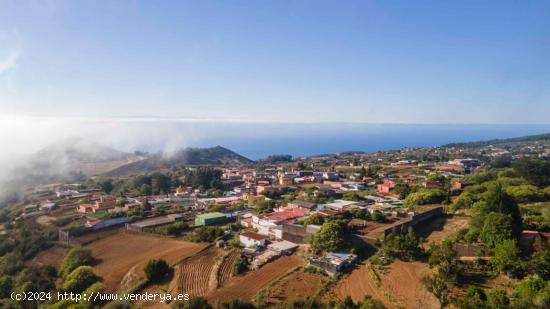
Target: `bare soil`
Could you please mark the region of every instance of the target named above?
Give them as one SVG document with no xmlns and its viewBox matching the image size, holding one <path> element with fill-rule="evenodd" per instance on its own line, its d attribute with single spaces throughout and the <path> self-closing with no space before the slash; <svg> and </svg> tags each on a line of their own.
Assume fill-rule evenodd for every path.
<svg viewBox="0 0 550 309">
<path fill-rule="evenodd" d="M 161 258 L 172 264 L 187 256 L 191 256 L 205 247 L 205 245 L 167 238 L 162 238 L 139 234 L 134 234 L 118 231 L 118 232 L 107 236 L 92 243 L 86 247 L 91 248 L 93 256 L 100 261 L 95 267 L 96 273 L 103 278 L 105 283 L 110 291 L 115 291 L 119 290 L 121 281 L 132 268 L 138 277 L 143 277 L 143 268 L 150 259 L 156 259 Z"/>
<path fill-rule="evenodd" d="M 300 300 L 304 300 L 315 295 L 321 287 L 328 279 L 328 278 L 321 275 L 307 273 L 300 271 L 296 271 L 277 282 L 269 289 L 267 296 L 265 299 L 266 303 L 272 305 L 282 302 Z"/>
<path fill-rule="evenodd" d="M 432 272 L 427 265 L 419 262 L 409 262 L 395 261 L 390 266 L 386 274 L 382 274 L 378 269 L 376 271 L 380 280 L 379 288 L 369 274 L 367 268 L 364 264 L 359 265 L 351 274 L 340 281 L 336 284 L 330 293 L 342 300 L 347 296 L 351 296 L 355 303 L 363 300 L 365 296 L 369 295 L 383 302 L 387 308 L 439 308 L 439 301 L 422 286 L 421 278 Z"/>
<path fill-rule="evenodd" d="M 53 246 L 48 249 L 39 253 L 39 254 L 32 259 L 30 263 L 33 265 L 42 266 L 52 266 L 57 268 L 60 264 L 64 257 L 68 249 L 58 246 Z"/>
<path fill-rule="evenodd" d="M 257 270 L 248 272 L 245 275 L 232 277 L 224 286 L 210 293 L 207 297 L 209 301 L 213 304 L 220 301 L 225 301 L 229 299 L 236 298 L 247 300 L 252 300 L 256 293 L 266 287 L 271 282 L 291 271 L 296 267 L 304 264 L 303 260 L 295 254 L 291 256 L 284 256 L 268 264 Z"/>
<path fill-rule="evenodd" d="M 211 289 L 215 289 L 215 285 L 211 283 L 212 274 L 216 260 L 222 251 L 214 247 L 210 247 L 189 258 L 177 265 L 176 270 L 175 278 L 171 285 L 173 287 L 169 290 L 175 289 L 178 293 L 182 294 L 186 293 L 193 297 L 198 296 L 204 296 Z"/>
<path fill-rule="evenodd" d="M 240 254 L 241 253 L 237 250 L 233 250 L 233 251 L 229 253 L 227 257 L 225 257 L 225 258 L 221 265 L 217 277 L 218 275 L 218 286 L 221 287 L 225 285 L 233 275 L 233 265 L 235 261 Z"/>
<path fill-rule="evenodd" d="M 446 215 L 441 215 L 420 224 L 415 228 L 417 235 L 422 237 L 427 241 L 424 243 L 424 247 L 428 248 L 434 243 L 439 243 L 448 237 L 463 229 L 468 227 L 470 218 L 466 216 Z"/>
</svg>

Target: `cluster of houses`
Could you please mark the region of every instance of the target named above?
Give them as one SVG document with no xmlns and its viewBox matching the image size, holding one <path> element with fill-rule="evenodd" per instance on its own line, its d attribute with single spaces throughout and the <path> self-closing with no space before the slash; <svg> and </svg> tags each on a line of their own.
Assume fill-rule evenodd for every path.
<svg viewBox="0 0 550 309">
<path fill-rule="evenodd" d="M 58 208 L 58 206 L 55 202 L 45 201 L 46 202 L 30 204 L 25 206 L 23 214 L 20 217 L 20 219 L 23 219 L 45 215 Z"/>
</svg>

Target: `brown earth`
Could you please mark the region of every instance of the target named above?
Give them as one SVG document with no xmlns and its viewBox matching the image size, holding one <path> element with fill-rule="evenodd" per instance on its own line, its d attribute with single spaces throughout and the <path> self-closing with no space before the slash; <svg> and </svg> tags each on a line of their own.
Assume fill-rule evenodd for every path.
<svg viewBox="0 0 550 309">
<path fill-rule="evenodd" d="M 220 301 L 225 301 L 233 298 L 237 298 L 245 300 L 251 300 L 255 295 L 259 291 L 266 287 L 272 281 L 284 275 L 296 267 L 304 264 L 303 259 L 295 254 L 291 256 L 284 256 L 268 264 L 257 270 L 249 272 L 242 276 L 237 276 L 230 278 L 226 285 L 221 288 L 214 291 L 207 295 L 208 300 L 213 304 Z"/>
<path fill-rule="evenodd" d="M 191 256 L 205 247 L 205 244 L 199 244 L 167 238 L 163 238 L 139 234 L 133 234 L 120 231 L 90 243 L 87 247 L 91 249 L 93 256 L 100 261 L 95 267 L 96 273 L 104 279 L 109 291 L 118 291 L 121 281 L 132 268 L 138 276 L 143 277 L 143 268 L 150 259 L 156 259 L 161 258 L 172 264 L 187 256 Z"/>
<path fill-rule="evenodd" d="M 39 224 L 42 225 L 46 226 L 50 225 L 57 220 L 56 219 L 56 218 L 49 216 L 43 215 L 45 216 L 41 216 L 37 217 L 35 221 Z"/>
<path fill-rule="evenodd" d="M 215 285 L 212 281 L 212 273 L 218 257 L 221 252 L 220 248 L 210 247 L 189 258 L 177 265 L 174 279 L 171 290 L 175 289 L 178 293 L 182 294 L 186 293 L 193 297 L 198 296 L 203 296 L 208 293 L 210 289 L 215 289 Z"/>
<path fill-rule="evenodd" d="M 427 265 L 419 262 L 409 262 L 395 261 L 390 266 L 386 274 L 382 274 L 378 269 L 376 271 L 380 279 L 380 287 L 378 287 L 369 274 L 366 265 L 362 264 L 357 267 L 351 274 L 338 282 L 334 287 L 330 293 L 342 300 L 349 295 L 356 302 L 362 301 L 365 296 L 369 295 L 383 302 L 387 308 L 439 308 L 439 303 L 437 299 L 424 288 L 421 282 L 421 278 L 432 272 Z"/>
<path fill-rule="evenodd" d="M 323 284 L 327 281 L 327 278 L 323 276 L 300 271 L 296 271 L 283 278 L 272 286 L 269 290 L 265 300 L 267 304 L 274 305 L 281 302 L 300 300 L 304 300 L 308 297 L 315 295 Z"/>
<path fill-rule="evenodd" d="M 486 290 L 500 290 L 504 291 L 509 295 L 520 280 L 509 278 L 508 276 L 501 274 L 493 278 L 481 272 L 466 269 L 462 272 L 459 284 L 452 289 L 449 296 L 452 302 L 458 302 L 464 298 L 464 297 L 469 286 L 476 286 Z"/>
<path fill-rule="evenodd" d="M 53 246 L 46 250 L 41 252 L 30 261 L 30 264 L 34 265 L 43 266 L 47 265 L 52 266 L 57 268 L 60 264 L 64 257 L 68 249 L 58 246 Z"/>
<path fill-rule="evenodd" d="M 427 241 L 423 244 L 426 248 L 430 247 L 432 243 L 439 243 L 449 236 L 461 230 L 461 229 L 468 228 L 470 218 L 466 216 L 441 215 L 430 220 L 425 223 L 420 224 L 415 228 L 416 234 L 422 237 Z"/>
<path fill-rule="evenodd" d="M 217 275 L 218 277 L 218 287 L 221 287 L 225 285 L 233 275 L 233 265 L 236 259 L 240 256 L 240 252 L 237 250 L 233 250 L 226 256 L 222 263 L 220 267 Z"/>
</svg>

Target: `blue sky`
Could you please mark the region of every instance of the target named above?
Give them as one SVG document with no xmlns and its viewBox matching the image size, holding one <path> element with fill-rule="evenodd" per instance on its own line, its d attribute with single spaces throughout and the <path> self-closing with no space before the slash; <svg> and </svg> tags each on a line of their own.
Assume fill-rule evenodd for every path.
<svg viewBox="0 0 550 309">
<path fill-rule="evenodd" d="M 6 115 L 81 117 L 153 117 L 251 121 L 435 123 L 550 123 L 550 2 L 536 1 L 167 1 L 0 1 L 0 113 Z"/>
</svg>

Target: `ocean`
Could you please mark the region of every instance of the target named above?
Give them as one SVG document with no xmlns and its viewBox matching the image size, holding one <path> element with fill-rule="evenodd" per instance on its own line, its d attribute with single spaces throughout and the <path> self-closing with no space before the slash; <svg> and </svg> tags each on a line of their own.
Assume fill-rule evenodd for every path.
<svg viewBox="0 0 550 309">
<path fill-rule="evenodd" d="M 473 124 L 384 124 L 316 123 L 312 124 L 266 123 L 180 123 L 172 130 L 174 135 L 193 136 L 185 139 L 186 145 L 192 147 L 207 147 L 221 145 L 251 159 L 258 159 L 273 154 L 289 154 L 295 156 L 303 156 L 350 151 L 372 152 L 386 150 L 398 149 L 404 147 L 425 147 L 438 146 L 450 143 L 516 137 L 550 132 L 550 124 L 517 125 Z M 157 143 L 149 143 L 142 145 L 141 149 L 149 151 L 157 151 L 165 146 L 166 141 L 158 140 Z"/>
</svg>

